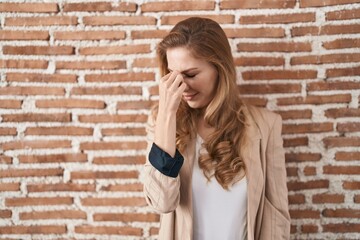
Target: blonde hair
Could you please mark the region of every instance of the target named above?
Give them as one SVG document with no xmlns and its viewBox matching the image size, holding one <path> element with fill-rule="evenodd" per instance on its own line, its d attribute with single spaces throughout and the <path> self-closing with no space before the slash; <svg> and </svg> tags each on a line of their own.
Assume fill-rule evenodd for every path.
<svg viewBox="0 0 360 240">
<path fill-rule="evenodd" d="M 203 145 L 208 153 L 199 157 L 199 165 L 207 179 L 209 180 L 214 176 L 221 186 L 226 189 L 244 176 L 245 166 L 243 159 L 243 153 L 245 150 L 246 116 L 244 110 L 244 105 L 239 96 L 239 92 L 236 82 L 236 72 L 230 46 L 227 38 L 223 30 L 217 22 L 206 18 L 193 17 L 182 21 L 175 25 L 169 34 L 158 44 L 157 51 L 161 74 L 164 75 L 169 73 L 166 53 L 167 49 L 177 47 L 185 47 L 190 50 L 194 57 L 202 59 L 214 65 L 218 72 L 218 82 L 217 91 L 213 99 L 205 109 L 191 109 L 186 102 L 182 100 L 177 113 L 176 143 L 177 147 L 181 152 L 185 150 L 190 140 L 196 137 L 197 127 L 197 121 L 200 116 L 204 116 L 205 122 L 216 130 L 214 131 Z"/>
</svg>

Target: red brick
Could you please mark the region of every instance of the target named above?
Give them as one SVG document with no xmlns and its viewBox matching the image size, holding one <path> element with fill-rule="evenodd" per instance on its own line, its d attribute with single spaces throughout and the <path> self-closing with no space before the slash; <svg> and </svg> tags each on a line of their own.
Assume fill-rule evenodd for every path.
<svg viewBox="0 0 360 240">
<path fill-rule="evenodd" d="M 29 177 L 41 177 L 58 176 L 62 176 L 63 174 L 63 169 L 60 169 L 55 168 L 51 169 L 14 169 L 0 170 L 0 178 L 10 178 Z"/>
<path fill-rule="evenodd" d="M 72 88 L 71 93 L 71 95 L 141 95 L 142 91 L 141 87 L 129 87 L 115 86 L 113 87 L 76 87 Z"/>
<path fill-rule="evenodd" d="M 90 171 L 74 171 L 76 172 L 71 172 L 71 179 L 127 179 L 136 178 L 140 175 L 138 171 L 98 171 L 94 172 Z"/>
<path fill-rule="evenodd" d="M 306 110 L 295 110 L 281 111 L 277 111 L 281 116 L 283 120 L 292 119 L 310 119 L 312 116 L 312 110 L 308 110 L 304 109 Z"/>
<path fill-rule="evenodd" d="M 350 232 L 359 233 L 360 231 L 360 224 L 343 222 L 342 223 L 336 224 L 325 224 L 322 226 L 323 230 L 323 232 L 332 232 L 337 234 L 342 233 L 352 233 Z"/>
<path fill-rule="evenodd" d="M 86 219 L 86 212 L 75 210 L 60 210 L 56 211 L 45 211 L 25 212 L 21 212 L 19 215 L 19 219 L 22 220 L 30 220 L 49 219 Z"/>
<path fill-rule="evenodd" d="M 45 31 L 27 31 L 7 30 L 0 30 L 0 40 L 49 40 L 50 37 L 49 32 Z"/>
<path fill-rule="evenodd" d="M 83 17 L 83 23 L 86 25 L 96 26 L 109 25 L 113 26 L 114 25 L 155 25 L 156 23 L 156 18 L 148 16 L 90 16 L 86 17 Z"/>
<path fill-rule="evenodd" d="M 360 109 L 356 108 L 332 108 L 334 109 L 329 109 L 325 111 L 325 116 L 329 118 L 335 118 L 352 117 L 360 117 Z"/>
<path fill-rule="evenodd" d="M 312 47 L 310 43 L 308 42 L 269 42 L 267 43 L 241 43 L 237 44 L 237 51 L 242 52 L 311 52 Z"/>
<path fill-rule="evenodd" d="M 2 144 L 2 149 L 5 150 L 27 149 L 41 149 L 52 148 L 50 149 L 59 148 L 71 148 L 71 141 L 67 140 L 36 140 L 16 141 L 17 140 L 10 142 L 6 142 Z"/>
<path fill-rule="evenodd" d="M 19 206 L 37 206 L 58 205 L 72 205 L 73 203 L 73 198 L 69 197 L 20 197 L 18 198 L 6 198 L 5 201 L 5 205 L 8 206 L 12 207 Z"/>
<path fill-rule="evenodd" d="M 313 26 L 303 27 L 294 27 L 291 29 L 291 33 L 292 37 L 299 36 L 310 36 L 329 35 L 348 34 L 352 34 L 359 33 L 360 31 L 360 25 L 356 24 L 350 24 L 348 25 L 325 25 L 320 28 L 318 27 Z"/>
<path fill-rule="evenodd" d="M 0 192 L 16 191 L 20 191 L 20 183 L 13 182 L 9 183 L 4 183 L 4 182 L 0 184 Z"/>
<path fill-rule="evenodd" d="M 148 116 L 143 114 L 131 115 L 116 115 L 105 114 L 101 115 L 79 115 L 78 119 L 79 119 L 80 122 L 93 123 L 119 123 L 134 122 L 145 123 L 147 120 Z"/>
<path fill-rule="evenodd" d="M 30 127 L 26 128 L 25 133 L 25 135 L 56 135 L 75 136 L 89 136 L 93 135 L 93 128 L 87 127 L 89 128 L 81 127 L 74 127 L 68 126 L 70 127 Z"/>
<path fill-rule="evenodd" d="M 136 45 L 130 45 L 114 46 L 94 47 L 80 47 L 79 50 L 79 54 L 82 55 L 102 55 L 121 54 L 125 54 L 123 55 L 132 54 L 149 53 L 151 52 L 150 45 L 148 44 L 138 44 Z"/>
<path fill-rule="evenodd" d="M 316 55 L 312 55 L 296 57 L 292 57 L 290 60 L 290 64 L 292 65 L 311 64 L 321 64 L 338 63 L 359 62 L 360 62 L 360 54 L 355 53 L 351 54 L 352 53 L 348 53 L 344 54 L 336 54 Z"/>
<path fill-rule="evenodd" d="M 338 175 L 342 174 L 347 175 L 358 175 L 360 172 L 360 166 L 336 166 L 327 165 L 323 166 L 323 173 L 326 174 L 334 174 Z"/>
<path fill-rule="evenodd" d="M 307 137 L 299 137 L 295 138 L 284 138 L 284 147 L 289 147 L 304 146 L 308 146 L 309 142 Z"/>
<path fill-rule="evenodd" d="M 360 18 L 360 9 L 353 9 L 349 10 L 345 10 L 337 11 L 327 12 L 326 15 L 326 20 L 342 20 L 355 19 Z"/>
<path fill-rule="evenodd" d="M 305 176 L 315 176 L 317 173 L 316 167 L 313 167 L 308 166 L 304 167 L 303 171 Z"/>
<path fill-rule="evenodd" d="M 143 150 L 147 147 L 147 143 L 143 141 L 137 141 L 135 142 L 84 142 L 80 143 L 80 149 L 83 150 Z"/>
<path fill-rule="evenodd" d="M 326 76 L 329 78 L 335 77 L 348 76 L 359 76 L 360 74 L 360 67 L 352 67 L 350 68 L 341 68 L 327 69 L 326 72 Z"/>
<path fill-rule="evenodd" d="M 333 123 L 331 122 L 327 122 L 329 123 L 318 123 L 298 124 L 284 124 L 283 127 L 282 131 L 284 134 L 303 133 L 314 133 L 325 132 L 329 132 L 333 131 Z"/>
<path fill-rule="evenodd" d="M 56 69 L 64 69 L 83 70 L 92 69 L 109 70 L 116 69 L 114 70 L 121 69 L 126 69 L 126 61 L 60 61 L 56 62 Z"/>
<path fill-rule="evenodd" d="M 143 3 L 141 6 L 141 11 L 144 12 L 160 12 L 165 11 L 163 12 L 176 11 L 186 11 L 191 10 L 189 11 L 202 10 L 214 10 L 215 8 L 215 2 L 213 1 L 169 1 L 165 2 L 155 2 Z"/>
<path fill-rule="evenodd" d="M 297 204 L 304 204 L 305 202 L 305 198 L 304 194 L 296 194 L 292 195 L 289 195 L 288 197 L 289 203 L 290 205 Z"/>
<path fill-rule="evenodd" d="M 292 8 L 296 5 L 296 0 L 290 0 L 278 1 L 266 0 L 260 1 L 262 0 L 246 1 L 237 1 L 231 0 L 233 1 L 221 1 L 220 4 L 220 9 L 254 9 L 275 8 Z"/>
<path fill-rule="evenodd" d="M 104 221 L 125 222 L 159 222 L 160 218 L 159 214 L 151 213 L 143 214 L 145 213 L 119 213 L 117 214 L 113 213 L 98 213 L 93 215 L 94 222 L 95 221 Z"/>
<path fill-rule="evenodd" d="M 322 194 L 317 194 L 312 196 L 312 202 L 315 203 L 344 203 L 344 195 L 340 194 L 330 194 L 324 193 Z"/>
<path fill-rule="evenodd" d="M 337 131 L 340 132 L 353 132 L 360 131 L 360 123 L 356 122 L 347 122 L 345 123 L 338 123 L 337 126 Z"/>
<path fill-rule="evenodd" d="M 321 157 L 321 154 L 319 153 L 287 153 L 285 154 L 286 160 L 286 162 L 303 162 L 312 161 L 312 162 L 316 161 L 320 161 Z"/>
<path fill-rule="evenodd" d="M 11 17 L 5 18 L 5 26 L 50 26 L 69 25 L 77 25 L 78 21 L 76 16 L 47 16 L 45 17 Z"/>
<path fill-rule="evenodd" d="M 85 198 L 81 199 L 81 202 L 83 206 L 130 206 L 143 207 L 147 205 L 145 198 L 141 197 L 126 197 L 122 198 Z"/>
<path fill-rule="evenodd" d="M 66 225 L 39 225 L 21 226 L 17 225 L 19 226 L 1 226 L 0 229 L 0 234 L 17 234 L 15 235 L 22 234 L 64 234 L 68 231 Z"/>
<path fill-rule="evenodd" d="M 260 71 L 262 70 L 258 71 L 243 71 L 242 74 L 242 78 L 245 80 L 280 80 L 299 79 L 313 79 L 317 78 L 317 71 L 311 70 L 268 70 Z"/>
<path fill-rule="evenodd" d="M 354 3 L 358 3 L 360 1 L 356 0 L 300 0 L 300 6 L 301 8 L 314 7 L 330 6 L 334 5 L 338 5 Z"/>
<path fill-rule="evenodd" d="M 22 104 L 22 101 L 20 100 L 4 99 L 0 99 L 0 108 L 5 109 L 20 109 Z M 1 134 L 1 129 L 0 131 L 0 136 Z"/>
<path fill-rule="evenodd" d="M 92 192 L 96 191 L 96 187 L 95 184 L 86 184 L 66 183 L 60 183 L 56 184 L 28 184 L 27 187 L 27 191 L 30 192 L 65 192 L 63 191 L 70 192 Z"/>
<path fill-rule="evenodd" d="M 360 181 L 344 181 L 342 186 L 343 186 L 344 189 L 351 190 L 359 190 L 360 188 Z"/>
<path fill-rule="evenodd" d="M 15 69 L 22 69 L 20 68 L 27 69 L 47 69 L 48 65 L 48 61 L 42 60 L 0 60 L 0 68 Z"/>
<path fill-rule="evenodd" d="M 240 19 L 240 23 L 243 24 L 271 24 L 288 23 L 309 22 L 315 22 L 316 18 L 315 13 L 295 13 L 291 14 L 285 14 L 263 15 L 255 15 L 241 16 Z"/>
<path fill-rule="evenodd" d="M 138 101 L 128 101 L 118 102 L 117 105 L 117 110 L 134 110 L 149 109 L 154 105 L 154 101 L 140 100 Z"/>
<path fill-rule="evenodd" d="M 162 16 L 161 19 L 161 25 L 174 25 L 179 22 L 188 18 L 193 17 L 199 17 L 212 19 L 220 24 L 229 24 L 234 23 L 234 15 L 206 15 L 190 14 L 190 15 L 170 16 Z"/>
<path fill-rule="evenodd" d="M 37 108 L 79 108 L 98 109 L 103 109 L 107 106 L 106 105 L 104 101 L 97 100 L 79 99 L 57 99 L 53 100 L 37 100 L 35 104 Z"/>
<path fill-rule="evenodd" d="M 75 154 L 56 154 L 36 155 L 20 155 L 18 156 L 20 164 L 21 163 L 56 163 L 77 162 L 86 162 L 87 160 L 87 155 L 85 154 L 73 153 Z"/>
<path fill-rule="evenodd" d="M 130 227 L 121 227 L 101 226 L 75 226 L 75 233 L 84 234 L 94 234 L 109 235 L 128 236 L 126 235 L 135 236 L 141 236 L 143 235 L 142 231 L 144 231 L 140 228 Z"/>
<path fill-rule="evenodd" d="M 301 232 L 304 233 L 317 233 L 319 230 L 317 225 L 309 224 L 305 224 L 307 225 L 302 225 L 301 228 Z"/>
<path fill-rule="evenodd" d="M 100 191 L 108 191 L 115 192 L 119 191 L 128 192 L 134 192 L 132 191 L 138 192 L 142 192 L 143 190 L 143 185 L 139 183 L 131 183 L 127 184 L 118 184 L 105 186 L 101 187 Z"/>
<path fill-rule="evenodd" d="M 0 3 L 0 12 L 20 12 L 39 13 L 55 13 L 59 11 L 58 5 L 55 3 Z"/>
<path fill-rule="evenodd" d="M 294 176 L 295 177 L 299 176 L 298 175 L 298 168 L 296 167 L 287 167 L 286 169 L 286 173 L 288 177 Z"/>
<path fill-rule="evenodd" d="M 136 12 L 137 8 L 137 4 L 136 3 L 124 2 L 117 2 L 118 6 L 114 6 L 112 7 L 112 11 L 116 11 L 131 12 Z"/>
<path fill-rule="evenodd" d="M 337 152 L 335 155 L 335 160 L 346 161 L 351 161 L 360 160 L 360 152 Z"/>
<path fill-rule="evenodd" d="M 2 155 L 0 155 L 0 164 L 12 164 L 12 158 L 8 156 Z"/>
<path fill-rule="evenodd" d="M 241 94 L 261 94 L 259 95 L 268 94 L 289 93 L 300 93 L 301 91 L 301 85 L 299 84 L 242 84 L 239 86 L 239 90 Z"/>
<path fill-rule="evenodd" d="M 157 60 L 154 58 L 136 58 L 133 63 L 132 66 L 132 67 L 137 68 L 154 68 L 158 67 Z"/>
<path fill-rule="evenodd" d="M 281 38 L 285 37 L 285 31 L 283 28 L 279 28 L 273 27 L 272 28 L 268 27 L 266 28 L 224 28 L 224 30 L 228 38 Z"/>
<path fill-rule="evenodd" d="M 360 138 L 354 137 L 326 137 L 328 138 L 324 138 L 323 141 L 326 147 L 328 148 L 337 147 L 356 146 L 360 146 Z"/>
<path fill-rule="evenodd" d="M 31 113 L 26 113 L 24 114 L 4 114 L 1 116 L 3 122 L 70 122 L 71 120 L 71 115 L 66 113 L 55 113 L 51 114 Z"/>
<path fill-rule="evenodd" d="M 131 31 L 131 38 L 134 39 L 160 39 L 166 36 L 169 32 L 168 30 L 135 30 Z"/>
<path fill-rule="evenodd" d="M 74 83 L 78 80 L 76 75 L 68 74 L 46 74 L 26 73 L 7 73 L 6 81 L 11 82 L 34 82 L 55 83 L 60 83 L 64 82 L 65 83 Z"/>
<path fill-rule="evenodd" d="M 352 96 L 351 98 L 351 94 L 333 94 L 331 95 L 309 95 L 305 97 L 295 97 L 283 98 L 277 99 L 277 104 L 280 105 L 288 105 L 303 104 L 320 105 L 330 103 L 347 103 L 351 102 Z"/>
<path fill-rule="evenodd" d="M 360 211 L 356 209 L 327 209 L 323 210 L 322 214 L 324 217 L 341 218 L 360 218 Z"/>
<path fill-rule="evenodd" d="M 88 3 L 64 3 L 63 7 L 63 11 L 66 12 L 75 12 L 73 11 L 80 12 L 100 12 L 111 11 L 112 9 L 111 3 L 109 2 L 90 2 Z"/>
<path fill-rule="evenodd" d="M 324 42 L 322 46 L 326 49 L 336 49 L 353 48 L 360 48 L 360 39 L 339 39 L 331 41 L 325 42 Z"/>
<path fill-rule="evenodd" d="M 94 164 L 102 164 L 100 165 L 106 164 L 115 165 L 122 164 L 127 165 L 144 164 L 145 162 L 145 156 L 128 156 L 124 157 L 94 157 L 93 161 L 91 162 Z"/>
<path fill-rule="evenodd" d="M 11 218 L 12 216 L 12 211 L 10 210 L 0 210 L 0 218 Z"/>
<path fill-rule="evenodd" d="M 0 136 L 7 136 L 7 135 L 11 136 L 15 136 L 17 135 L 17 131 L 16 128 L 9 128 L 3 127 L 1 128 L 0 129 Z M 5 108 L 7 107 L 3 107 L 1 108 Z"/>
<path fill-rule="evenodd" d="M 85 76 L 85 81 L 88 82 L 117 82 L 138 81 L 154 81 L 155 77 L 155 73 L 137 73 L 132 72 L 128 73 L 110 74 L 90 74 Z"/>
<path fill-rule="evenodd" d="M 262 107 L 266 107 L 268 101 L 266 101 L 268 100 L 260 97 L 242 97 L 242 101 L 243 99 L 244 103 L 248 103 L 248 104 L 257 106 Z"/>
<path fill-rule="evenodd" d="M 321 81 L 323 82 L 316 82 L 308 83 L 307 86 L 307 91 L 319 91 L 338 90 L 347 90 L 360 89 L 360 82 L 342 81 L 325 81 L 327 82 Z"/>
<path fill-rule="evenodd" d="M 4 46 L 3 50 L 4 54 L 13 55 L 71 55 L 75 54 L 75 50 L 74 47 L 70 46 Z"/>
<path fill-rule="evenodd" d="M 360 203 L 360 195 L 355 195 L 354 198 L 354 203 Z"/>
<path fill-rule="evenodd" d="M 159 233 L 159 228 L 155 227 L 151 227 L 149 231 L 151 237 L 152 236 L 160 234 Z"/>
<path fill-rule="evenodd" d="M 312 180 L 304 182 L 295 181 L 291 181 L 287 183 L 288 189 L 290 191 L 295 191 L 311 189 L 318 189 L 323 188 L 327 189 L 329 186 L 329 180 Z"/>
<path fill-rule="evenodd" d="M 294 210 L 290 209 L 289 212 L 292 220 L 293 219 L 305 219 L 309 218 L 314 219 L 319 219 L 320 217 L 320 212 L 317 210 L 306 210 L 308 209 L 300 210 Z"/>
<path fill-rule="evenodd" d="M 285 64 L 285 59 L 282 57 L 241 57 L 237 58 L 234 58 L 234 62 L 236 66 L 284 66 Z"/>
<path fill-rule="evenodd" d="M 102 135 L 107 136 L 135 136 L 137 135 L 144 136 L 146 135 L 146 131 L 145 128 L 131 128 L 127 127 L 129 128 L 105 128 L 101 130 Z"/>
<path fill-rule="evenodd" d="M 54 32 L 54 39 L 57 40 L 118 40 L 125 39 L 126 35 L 127 34 L 123 31 L 64 31 Z"/>
<path fill-rule="evenodd" d="M 65 89 L 60 87 L 15 87 L 9 86 L 11 87 L 6 87 L 0 88 L 0 95 L 48 95 L 57 95 L 57 96 L 61 95 L 65 95 Z"/>
</svg>

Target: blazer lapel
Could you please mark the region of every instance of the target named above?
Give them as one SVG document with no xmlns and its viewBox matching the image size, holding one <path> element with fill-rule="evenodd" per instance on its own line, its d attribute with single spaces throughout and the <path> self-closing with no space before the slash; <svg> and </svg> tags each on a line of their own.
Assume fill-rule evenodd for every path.
<svg viewBox="0 0 360 240">
<path fill-rule="evenodd" d="M 246 169 L 248 193 L 248 210 L 247 215 L 248 219 L 248 223 L 247 227 L 248 231 L 248 240 L 253 240 L 255 231 L 255 223 L 257 214 L 259 207 L 260 201 L 264 186 L 264 179 L 262 163 L 261 158 L 261 135 L 258 127 L 253 119 L 249 113 L 248 116 L 248 123 L 247 134 L 249 138 L 248 144 L 249 148 L 245 154 L 244 159 Z"/>
</svg>

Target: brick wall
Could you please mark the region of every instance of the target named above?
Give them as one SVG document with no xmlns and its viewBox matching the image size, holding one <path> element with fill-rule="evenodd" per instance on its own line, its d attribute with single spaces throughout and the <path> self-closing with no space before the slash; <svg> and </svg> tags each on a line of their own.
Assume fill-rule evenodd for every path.
<svg viewBox="0 0 360 240">
<path fill-rule="evenodd" d="M 284 119 L 283 134 L 285 141 L 291 221 L 292 239 L 360 239 L 360 233 L 360 96 L 360 0 L 273 0 L 148 2 L 144 1 L 45 1 L 29 1 L 24 2 L 3 0 L 0 4 L 0 78 L 0 239 L 149 239 L 156 239 L 159 217 L 148 208 L 143 197 L 140 175 L 145 158 L 145 123 L 150 106 L 157 98 L 157 72 L 154 51 L 156 44 L 176 22 L 189 16 L 207 16 L 221 23 L 230 40 L 238 70 L 240 91 L 249 102 L 279 112 Z"/>
</svg>

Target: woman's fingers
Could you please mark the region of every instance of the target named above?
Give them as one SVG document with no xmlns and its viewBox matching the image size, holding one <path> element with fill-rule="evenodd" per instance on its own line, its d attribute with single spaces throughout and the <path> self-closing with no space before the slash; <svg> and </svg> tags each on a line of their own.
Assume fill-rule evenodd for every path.
<svg viewBox="0 0 360 240">
<path fill-rule="evenodd" d="M 183 78 L 181 74 L 178 74 L 175 78 L 171 85 L 169 86 L 169 90 L 173 92 L 175 92 L 180 86 L 183 82 Z"/>
</svg>

